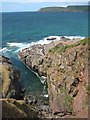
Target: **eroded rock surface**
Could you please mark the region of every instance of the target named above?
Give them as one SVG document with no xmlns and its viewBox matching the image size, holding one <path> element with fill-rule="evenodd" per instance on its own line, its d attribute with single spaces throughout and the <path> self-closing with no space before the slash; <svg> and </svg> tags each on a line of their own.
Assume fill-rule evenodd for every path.
<svg viewBox="0 0 90 120">
<path fill-rule="evenodd" d="M 4 56 L 0 56 L 0 95 L 3 95 L 1 96 L 0 97 L 0 108 L 2 111 L 2 116 L 0 116 L 3 119 L 7 119 L 11 118 L 9 119 L 18 118 L 16 119 L 25 118 L 23 119 L 28 118 L 35 118 L 39 117 L 37 115 L 37 111 L 34 106 L 33 108 L 31 105 L 32 104 L 26 104 L 28 103 L 24 100 L 24 96 L 23 92 L 24 92 L 21 85 L 19 81 L 20 77 L 20 71 L 18 70 L 14 67 L 13 67 L 11 62 L 10 59 Z M 33 100 L 34 103 L 36 103 L 36 100 Z"/>
<path fill-rule="evenodd" d="M 20 52 L 19 55 L 22 61 L 29 67 L 36 72 L 41 76 L 46 76 L 47 78 L 48 89 L 49 101 L 49 105 L 51 110 L 54 115 L 59 115 L 61 116 L 70 114 L 74 114 L 76 118 L 77 117 L 86 117 L 88 116 L 88 105 L 87 101 L 88 101 L 87 97 L 88 95 L 87 93 L 88 79 L 88 41 L 87 39 L 81 40 L 80 40 L 76 39 L 78 40 L 68 41 L 60 41 L 51 43 L 47 45 L 37 45 L 30 48 L 25 49 Z M 84 113 L 79 116 L 78 116 L 79 112 Z M 82 112 L 80 112 L 84 110 L 87 112 Z"/>
<path fill-rule="evenodd" d="M 1 77 L 0 82 L 2 83 L 0 87 L 1 89 L 1 93 L 3 98 L 6 98 L 9 94 L 9 98 L 11 93 L 13 91 L 15 95 L 14 97 L 17 99 L 19 99 L 21 96 L 22 88 L 19 81 L 20 77 L 20 71 L 13 67 L 9 58 L 2 56 L 0 56 L 0 79 Z"/>
</svg>

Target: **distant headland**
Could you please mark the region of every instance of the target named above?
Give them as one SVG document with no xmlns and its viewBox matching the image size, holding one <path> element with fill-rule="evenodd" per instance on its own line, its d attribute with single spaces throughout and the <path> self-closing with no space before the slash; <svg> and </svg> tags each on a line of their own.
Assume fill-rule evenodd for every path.
<svg viewBox="0 0 90 120">
<path fill-rule="evenodd" d="M 78 6 L 74 5 L 76 6 L 72 6 L 62 7 L 46 7 L 39 9 L 38 13 L 39 12 L 85 12 L 90 11 L 90 6 L 86 5 L 76 5 Z"/>
</svg>

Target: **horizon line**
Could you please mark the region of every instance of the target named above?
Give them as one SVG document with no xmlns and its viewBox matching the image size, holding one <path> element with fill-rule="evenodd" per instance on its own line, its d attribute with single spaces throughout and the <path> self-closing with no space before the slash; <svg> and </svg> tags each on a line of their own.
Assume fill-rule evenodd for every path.
<svg viewBox="0 0 90 120">
<path fill-rule="evenodd" d="M 62 6 L 64 5 L 60 6 L 54 6 L 42 7 L 37 10 L 31 10 L 33 11 L 28 10 L 22 11 L 24 10 L 20 11 L 2 11 L 4 10 L 0 11 L 0 13 L 10 13 L 23 12 L 40 12 L 38 11 L 42 8 L 54 7 L 58 7 L 57 8 L 61 7 L 65 8 L 69 6 L 90 6 L 89 4 L 87 5 L 83 5 L 77 4 L 79 5 L 70 5 Z"/>
</svg>

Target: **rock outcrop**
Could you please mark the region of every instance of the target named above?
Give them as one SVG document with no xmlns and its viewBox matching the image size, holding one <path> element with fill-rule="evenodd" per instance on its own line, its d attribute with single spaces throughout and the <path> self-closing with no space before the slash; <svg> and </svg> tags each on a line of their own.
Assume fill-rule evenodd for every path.
<svg viewBox="0 0 90 120">
<path fill-rule="evenodd" d="M 18 118 L 16 119 L 25 118 L 23 119 L 27 118 L 31 118 L 29 119 L 33 118 L 33 119 L 38 117 L 37 113 L 37 109 L 36 111 L 35 107 L 32 107 L 31 104 L 26 104 L 28 103 L 24 100 L 23 96 L 24 97 L 22 86 L 21 86 L 19 81 L 20 75 L 20 71 L 18 70 L 14 67 L 13 67 L 11 62 L 10 59 L 4 56 L 0 56 L 0 118 L 4 119 L 8 119 L 11 118 L 9 119 Z M 34 99 L 33 102 L 36 102 Z"/>
<path fill-rule="evenodd" d="M 20 99 L 21 97 L 22 88 L 19 81 L 20 77 L 20 71 L 13 67 L 9 58 L 2 56 L 0 56 L 0 79 L 1 77 L 0 82 L 2 83 L 0 87 L 1 89 L 1 93 L 3 98 L 6 98 L 7 96 L 11 97 L 11 95 L 10 95 L 12 92 L 13 90 L 13 97 L 17 98 L 15 99 Z"/>
<path fill-rule="evenodd" d="M 2 118 L 5 119 L 10 119 L 11 117 L 11 119 L 15 118 L 13 119 L 18 118 L 16 119 L 25 118 L 23 119 L 27 118 L 31 118 L 29 119 L 34 118 L 32 119 L 37 118 L 37 114 L 35 110 L 36 109 L 34 109 L 29 106 L 22 100 L 8 99 L 0 99 L 0 102 L 2 102 Z"/>
<path fill-rule="evenodd" d="M 69 114 L 74 114 L 75 116 L 73 117 L 88 117 L 88 91 L 87 87 L 88 85 L 88 50 L 89 52 L 88 45 L 88 39 L 79 40 L 77 39 L 78 40 L 68 41 L 61 41 L 53 42 L 47 45 L 37 45 L 30 48 L 25 49 L 20 52 L 19 55 L 22 61 L 30 68 L 36 72 L 41 76 L 43 76 L 47 77 L 48 90 L 49 100 L 50 109 L 54 115 L 59 115 L 61 116 Z M 81 113 L 79 116 L 78 114 L 81 112 Z M 64 39 L 66 38 L 61 38 Z"/>
</svg>

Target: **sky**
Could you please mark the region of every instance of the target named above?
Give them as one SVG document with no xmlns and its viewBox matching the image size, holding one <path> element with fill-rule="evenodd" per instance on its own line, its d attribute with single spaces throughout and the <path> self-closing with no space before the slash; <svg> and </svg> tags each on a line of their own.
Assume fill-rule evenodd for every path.
<svg viewBox="0 0 90 120">
<path fill-rule="evenodd" d="M 65 6 L 63 7 L 70 5 L 84 5 L 88 4 L 88 0 L 4 0 L 0 2 L 0 12 L 12 12 L 27 11 L 36 11 L 43 7 L 59 6 Z"/>
</svg>

